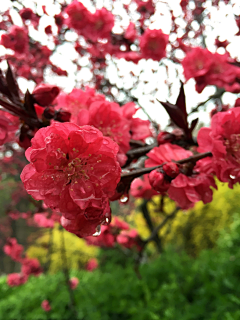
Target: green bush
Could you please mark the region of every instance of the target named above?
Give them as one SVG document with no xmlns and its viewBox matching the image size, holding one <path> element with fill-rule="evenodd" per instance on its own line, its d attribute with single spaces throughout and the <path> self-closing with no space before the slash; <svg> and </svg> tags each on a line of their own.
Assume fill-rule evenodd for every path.
<svg viewBox="0 0 240 320">
<path fill-rule="evenodd" d="M 74 291 L 77 315 L 73 314 L 69 306 L 69 296 L 63 274 L 59 273 L 54 275 L 42 275 L 36 278 L 32 277 L 25 285 L 13 288 L 8 287 L 4 277 L 0 279 L 0 319 L 9 320 L 42 320 L 59 319 L 99 320 L 220 320 L 240 320 L 240 253 L 239 249 L 240 239 L 240 222 L 237 214 L 231 226 L 221 234 L 218 245 L 215 249 L 202 251 L 195 260 L 183 252 L 179 254 L 170 249 L 153 262 L 141 265 L 138 272 L 130 258 L 120 265 L 115 263 L 117 258 L 115 253 L 113 264 L 111 260 L 111 250 L 106 255 L 109 262 L 93 272 L 79 271 L 72 272 L 71 276 L 77 276 L 80 281 L 78 286 Z M 41 302 L 45 299 L 49 299 L 52 309 L 48 314 L 41 309 Z"/>
<path fill-rule="evenodd" d="M 233 220 L 233 215 L 235 212 L 239 212 L 239 205 L 238 201 L 240 192 L 240 185 L 235 185 L 233 190 L 229 188 L 227 183 L 217 182 L 218 190 L 213 193 L 213 201 L 205 205 L 200 201 L 195 204 L 194 208 L 186 211 L 179 210 L 179 211 L 174 219 L 169 221 L 161 231 L 159 235 L 162 239 L 163 246 L 173 245 L 179 250 L 184 250 L 189 254 L 196 257 L 204 249 L 211 249 L 215 247 L 217 240 L 222 229 L 231 224 Z M 156 197 L 154 198 L 156 205 L 150 202 L 148 204 L 148 208 L 153 218 L 157 220 L 156 224 L 160 224 L 159 218 L 162 219 L 156 211 L 159 207 L 160 197 Z M 173 210 L 171 207 L 171 202 L 166 201 L 165 209 L 168 214 Z M 142 232 L 143 228 L 140 229 L 142 236 L 146 235 Z M 144 223 L 145 228 L 147 230 L 146 223 Z"/>
</svg>

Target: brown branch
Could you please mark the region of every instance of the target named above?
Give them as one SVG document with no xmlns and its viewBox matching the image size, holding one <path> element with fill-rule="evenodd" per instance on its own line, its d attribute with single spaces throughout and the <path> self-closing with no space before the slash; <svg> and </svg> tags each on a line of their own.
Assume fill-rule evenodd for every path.
<svg viewBox="0 0 240 320">
<path fill-rule="evenodd" d="M 121 179 L 128 178 L 132 178 L 134 179 L 144 174 L 150 173 L 152 171 L 156 169 L 160 168 L 165 164 L 168 162 L 165 162 L 160 165 L 152 167 L 146 168 L 136 169 L 132 171 L 128 172 L 125 172 L 121 174 Z M 176 161 L 172 160 L 174 162 L 178 164 L 183 164 L 189 162 L 195 162 L 206 157 L 211 157 L 213 153 L 209 152 L 204 152 L 206 153 L 200 153 L 189 157 L 181 160 Z"/>
<path fill-rule="evenodd" d="M 158 145 L 157 143 L 153 143 L 153 144 L 145 146 L 130 150 L 126 153 L 127 156 L 132 158 L 139 157 L 143 155 L 144 155 L 155 147 L 159 146 Z"/>
<path fill-rule="evenodd" d="M 65 243 L 64 238 L 64 229 L 61 225 L 60 227 L 61 233 L 61 240 L 62 238 L 61 245 L 61 251 L 63 266 L 63 271 L 65 278 L 66 285 L 69 293 L 70 302 L 69 304 L 72 311 L 74 315 L 75 319 L 77 319 L 77 313 L 75 305 L 74 294 L 72 289 L 70 285 L 70 278 L 68 265 L 67 260 Z"/>
<path fill-rule="evenodd" d="M 200 103 L 194 108 L 191 111 L 188 115 L 189 115 L 198 111 L 199 107 L 203 106 L 204 105 L 209 101 L 212 99 L 216 99 L 221 98 L 221 97 L 225 91 L 225 89 L 221 88 L 217 88 L 217 91 L 207 99 L 204 101 Z"/>
<path fill-rule="evenodd" d="M 149 238 L 147 238 L 144 242 L 144 246 L 148 243 L 154 240 L 156 236 L 157 236 L 159 231 L 163 228 L 168 221 L 169 219 L 173 219 L 179 210 L 181 208 L 177 207 L 176 207 L 171 214 L 167 215 L 163 221 L 152 231 L 152 233 Z"/>
<path fill-rule="evenodd" d="M 144 218 L 148 226 L 148 227 L 153 234 L 154 228 L 154 226 L 151 219 L 147 206 L 148 201 L 146 200 L 145 199 L 141 205 L 141 210 Z M 159 238 L 158 234 L 154 234 L 156 235 L 153 238 L 153 239 L 155 242 L 159 252 L 160 254 L 162 251 L 161 239 Z"/>
</svg>

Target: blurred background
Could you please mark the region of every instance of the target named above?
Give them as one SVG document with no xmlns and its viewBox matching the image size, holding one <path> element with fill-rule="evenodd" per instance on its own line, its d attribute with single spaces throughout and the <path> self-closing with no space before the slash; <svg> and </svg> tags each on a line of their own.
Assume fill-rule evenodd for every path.
<svg viewBox="0 0 240 320">
<path fill-rule="evenodd" d="M 240 186 L 229 189 L 227 185 L 216 181 L 219 190 L 214 190 L 213 201 L 205 206 L 201 201 L 190 210 L 174 210 L 175 204 L 168 197 L 146 192 L 140 196 L 116 201 L 111 204 L 113 217 L 111 227 L 103 229 L 99 236 L 81 239 L 63 229 L 56 220 L 50 221 L 47 208 L 43 220 L 35 215 L 42 212 L 42 206 L 27 194 L 18 175 L 27 163 L 23 150 L 15 142 L 0 150 L 0 318 L 0 320 L 47 320 L 51 319 L 112 320 L 240 320 L 240 208 L 239 204 Z M 52 62 L 57 66 L 67 70 L 68 74 L 60 77 L 47 67 L 44 72 L 45 83 L 57 84 L 68 93 L 75 87 L 80 88 L 93 84 L 99 74 L 103 77 L 98 91 L 105 94 L 110 101 L 117 101 L 120 105 L 134 101 L 140 107 L 136 115 L 144 119 L 151 119 L 163 129 L 168 128 L 170 118 L 157 100 L 175 102 L 179 92 L 180 80 L 184 80 L 182 66 L 171 61 L 185 56 L 174 46 L 177 39 L 187 31 L 189 46 L 206 46 L 210 50 L 220 53 L 229 52 L 234 59 L 239 58 L 239 29 L 234 19 L 240 15 L 240 5 L 238 1 L 217 1 L 218 6 L 213 5 L 214 1 L 188 1 L 188 12 L 192 12 L 200 7 L 204 10 L 200 14 L 196 11 L 190 18 L 182 12 L 183 0 L 138 2 L 131 6 L 131 1 L 85 1 L 84 5 L 89 8 L 96 6 L 110 8 L 115 15 L 119 14 L 114 32 L 118 35 L 132 21 L 137 22 L 141 15 L 136 4 L 152 2 L 156 9 L 154 15 L 145 20 L 145 26 L 160 29 L 171 36 L 166 58 L 161 62 L 143 59 L 136 63 L 107 56 L 105 68 L 93 71 L 90 54 L 79 56 L 74 47 L 77 37 L 74 31 L 65 30 L 67 41 L 55 48 L 53 44 L 53 39 L 44 32 L 46 26 L 54 24 L 53 16 L 59 13 L 62 1 L 6 1 L 1 4 L 1 13 L 9 9 L 14 25 L 22 24 L 18 12 L 24 4 L 42 16 L 38 30 L 30 27 L 30 34 L 33 40 L 38 39 L 53 51 Z M 240 94 L 221 91 L 220 96 L 217 86 L 207 86 L 202 93 L 196 93 L 194 80 L 190 79 L 184 87 L 188 113 L 200 103 L 200 107 L 190 115 L 190 120 L 199 117 L 197 129 L 210 123 L 209 112 L 220 105 L 233 107 Z M 25 284 L 18 286 L 8 286 L 7 275 L 20 272 L 22 266 L 4 253 L 3 246 L 8 237 L 16 238 L 30 259 L 38 259 L 44 272 L 35 277 L 31 275 Z M 18 82 L 20 88 L 24 93 L 28 88 L 31 92 L 37 83 L 19 75 Z M 178 20 L 178 35 L 172 32 L 170 11 Z M 130 21 L 121 8 L 130 4 Z M 9 54 L 10 50 L 0 45 L 0 57 Z M 227 46 L 215 45 L 215 39 L 230 42 Z M 41 305 L 46 299 L 51 307 L 47 313 Z M 195 36 L 203 23 L 206 27 L 200 37 Z M 152 240 L 147 242 L 156 226 L 160 226 Z M 1 58 L 1 69 L 6 69 L 6 61 Z M 43 6 L 46 6 L 47 14 L 43 14 Z M 7 30 L 0 30 L 1 36 Z"/>
</svg>

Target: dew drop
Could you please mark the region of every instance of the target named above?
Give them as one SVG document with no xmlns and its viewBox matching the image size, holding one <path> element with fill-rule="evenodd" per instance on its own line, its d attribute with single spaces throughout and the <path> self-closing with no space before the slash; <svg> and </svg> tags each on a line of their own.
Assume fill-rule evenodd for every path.
<svg viewBox="0 0 240 320">
<path fill-rule="evenodd" d="M 110 222 L 109 221 L 108 217 L 107 219 L 106 217 L 106 223 Z"/>
<path fill-rule="evenodd" d="M 235 179 L 236 177 L 232 175 L 230 175 L 231 180 L 232 179 Z"/>
<path fill-rule="evenodd" d="M 98 225 L 96 228 L 96 232 L 92 235 L 95 236 L 99 236 L 101 233 L 101 225 Z"/>
<path fill-rule="evenodd" d="M 120 199 L 120 202 L 123 203 L 124 203 L 128 202 L 129 198 L 127 195 L 122 195 Z"/>
</svg>

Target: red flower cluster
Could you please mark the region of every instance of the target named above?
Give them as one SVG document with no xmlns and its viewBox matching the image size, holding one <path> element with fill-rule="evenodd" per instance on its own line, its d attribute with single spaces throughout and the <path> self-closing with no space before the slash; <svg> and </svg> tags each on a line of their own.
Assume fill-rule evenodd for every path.
<svg viewBox="0 0 240 320">
<path fill-rule="evenodd" d="M 99 39 L 103 39 L 110 38 L 110 34 L 112 29 L 114 25 L 114 17 L 111 12 L 108 11 L 104 8 L 98 10 L 93 14 L 86 9 L 81 2 L 74 0 L 71 4 L 67 5 L 66 12 L 68 15 L 68 19 L 65 21 L 69 28 L 73 28 L 80 34 L 92 41 L 96 41 Z"/>
<path fill-rule="evenodd" d="M 119 146 L 119 151 L 118 160 L 122 166 L 125 163 L 126 159 L 125 153 L 130 149 L 129 143 L 130 137 L 130 123 L 127 119 L 123 117 L 122 110 L 118 104 L 106 101 L 99 101 L 92 103 L 88 111 L 82 109 L 79 113 L 79 117 L 78 122 L 81 125 L 87 124 L 99 129 L 103 134 L 105 136 L 110 138 L 116 142 Z"/>
<path fill-rule="evenodd" d="M 192 152 L 186 150 L 176 145 L 166 143 L 151 150 L 147 155 L 150 158 L 145 161 L 146 168 L 147 167 L 157 166 L 167 162 L 161 169 L 153 170 L 149 175 L 149 179 L 150 183 L 154 189 L 161 193 L 168 192 L 169 197 L 173 200 L 183 209 L 187 209 L 193 207 L 195 202 L 202 200 L 205 204 L 212 200 L 212 191 L 209 186 L 216 187 L 213 177 L 209 174 L 200 172 L 198 165 L 193 168 L 184 165 L 180 166 L 173 162 L 179 160 L 192 156 Z"/>
<path fill-rule="evenodd" d="M 186 80 L 191 78 L 195 78 L 196 82 L 196 89 L 200 94 L 206 85 L 215 85 L 221 88 L 224 88 L 228 91 L 238 93 L 236 92 L 240 92 L 240 86 L 239 82 L 240 76 L 240 69 L 235 66 L 230 64 L 231 60 L 227 54 L 221 55 L 217 53 L 212 53 L 206 49 L 197 47 L 186 53 L 188 54 L 186 56 L 182 61 L 182 65 L 184 69 L 184 73 Z"/>
<path fill-rule="evenodd" d="M 19 119 L 9 113 L 2 110 L 0 110 L 0 145 L 2 145 L 7 142 L 16 140 L 15 139 L 15 134 L 19 127 Z"/>
<path fill-rule="evenodd" d="M 51 307 L 49 301 L 48 300 L 44 300 L 43 302 L 42 300 L 41 306 L 43 310 L 47 312 L 51 311 Z"/>
<path fill-rule="evenodd" d="M 117 237 L 117 242 L 124 247 L 130 249 L 134 247 L 138 249 L 140 251 L 142 247 L 141 248 L 139 235 L 137 231 L 138 230 L 132 229 L 130 230 L 125 230 L 121 231 L 119 235 Z"/>
<path fill-rule="evenodd" d="M 54 226 L 54 221 L 55 223 L 54 219 L 50 218 L 48 218 L 47 219 L 46 214 L 42 213 L 37 213 L 35 214 L 34 215 L 34 222 L 40 227 L 49 228 L 53 228 Z"/>
<path fill-rule="evenodd" d="M 42 269 L 38 260 L 36 259 L 31 259 L 26 257 L 24 258 L 22 257 L 23 253 L 23 246 L 18 244 L 16 239 L 14 238 L 9 238 L 3 248 L 4 252 L 8 255 L 15 261 L 19 262 L 22 264 L 21 273 L 18 273 L 8 274 L 7 281 L 8 285 L 11 286 L 18 286 L 25 283 L 28 279 L 29 276 L 32 275 L 37 276 L 42 273 Z"/>
<path fill-rule="evenodd" d="M 240 182 L 240 165 L 239 167 L 240 159 L 240 129 L 239 125 L 240 121 L 240 108 L 236 107 L 225 112 L 220 112 L 216 114 L 212 117 L 211 124 L 211 128 L 201 128 L 198 134 L 197 138 L 200 152 L 211 151 L 213 155 L 212 160 L 212 165 L 213 169 L 217 176 L 220 181 L 229 183 L 229 187 L 233 188 L 232 187 L 235 183 Z"/>
<path fill-rule="evenodd" d="M 147 29 L 141 37 L 140 40 L 140 47 L 142 54 L 142 58 L 147 59 L 152 59 L 158 61 L 162 59 L 162 58 L 166 56 L 166 48 L 168 41 L 169 36 L 163 33 L 162 30 L 153 30 Z"/>
<path fill-rule="evenodd" d="M 34 259 L 24 258 L 21 263 L 22 263 L 21 273 L 28 276 L 31 275 L 37 276 L 41 274 L 42 273 L 42 269 L 38 260 L 36 259 Z"/>
<path fill-rule="evenodd" d="M 35 200 L 43 200 L 48 207 L 58 210 L 62 213 L 61 223 L 65 229 L 82 237 L 91 235 L 95 233 L 97 226 L 110 222 L 110 211 L 108 197 L 112 196 L 120 179 L 121 169 L 116 159 L 118 148 L 117 144 L 107 137 L 103 137 L 102 133 L 98 129 L 88 126 L 84 126 L 80 127 L 71 123 L 54 123 L 50 126 L 39 130 L 31 141 L 32 145 L 26 152 L 26 156 L 30 163 L 24 169 L 21 175 L 21 178 L 27 191 Z"/>
<path fill-rule="evenodd" d="M 129 229 L 129 225 L 125 222 L 121 220 L 116 217 L 114 217 L 114 218 L 110 225 L 106 226 L 101 226 L 101 234 L 97 237 L 87 237 L 86 240 L 88 244 L 89 245 L 93 245 L 101 247 L 106 247 L 110 248 L 114 246 L 117 241 L 116 240 L 117 235 L 122 231 L 120 230 L 127 230 Z"/>
<path fill-rule="evenodd" d="M 152 197 L 153 196 L 158 194 L 157 191 L 153 190 L 151 185 L 150 185 L 148 176 L 144 174 L 143 179 L 139 178 L 134 179 L 131 185 L 130 191 L 131 195 L 137 198 L 151 199 Z"/>
<path fill-rule="evenodd" d="M 13 274 L 8 274 L 7 279 L 7 284 L 12 287 L 21 285 L 25 283 L 26 283 L 27 279 L 28 279 L 27 275 L 22 274 L 18 273 L 11 273 Z"/>
<path fill-rule="evenodd" d="M 7 34 L 3 34 L 1 38 L 1 44 L 5 47 L 13 50 L 17 53 L 22 54 L 27 50 L 28 44 L 28 34 L 26 30 L 22 27 L 21 27 L 14 25 L 12 26 L 11 26 Z"/>
<path fill-rule="evenodd" d="M 75 290 L 77 287 L 79 283 L 79 279 L 75 277 L 73 277 L 69 280 L 69 284 L 72 290 Z"/>
<path fill-rule="evenodd" d="M 84 91 L 80 89 L 73 89 L 71 93 L 67 94 L 65 93 L 61 93 L 57 98 L 55 101 L 56 105 L 55 109 L 62 109 L 71 113 L 71 122 L 78 124 L 78 121 L 77 121 L 80 110 L 84 109 L 88 110 L 91 104 L 96 101 L 103 101 L 105 100 L 105 96 L 100 94 L 97 94 L 93 88 L 89 88 L 87 87 L 85 91 Z"/>
<path fill-rule="evenodd" d="M 143 140 L 152 135 L 150 129 L 150 121 L 137 118 L 133 118 L 138 109 L 134 103 L 128 103 L 121 107 L 116 103 L 106 101 L 103 95 L 96 94 L 95 90 L 87 87 L 87 90 L 75 89 L 68 95 L 63 93 L 56 99 L 57 104 L 56 109 L 61 108 L 71 113 L 71 122 L 81 125 L 91 125 L 97 128 L 102 132 L 104 136 L 108 137 L 115 141 L 119 146 L 119 150 L 117 158 L 121 166 L 123 166 L 127 160 L 126 153 L 130 148 L 129 144 L 130 138 L 136 140 Z"/>
<path fill-rule="evenodd" d="M 90 272 L 94 271 L 97 267 L 98 269 L 98 262 L 96 258 L 93 258 L 89 259 L 89 260 L 86 266 L 86 270 Z"/>
<path fill-rule="evenodd" d="M 17 261 L 21 261 L 22 259 L 22 254 L 24 249 L 23 246 L 18 244 L 16 239 L 14 238 L 9 238 L 3 249 L 6 255 L 10 256 L 13 260 Z"/>
</svg>

